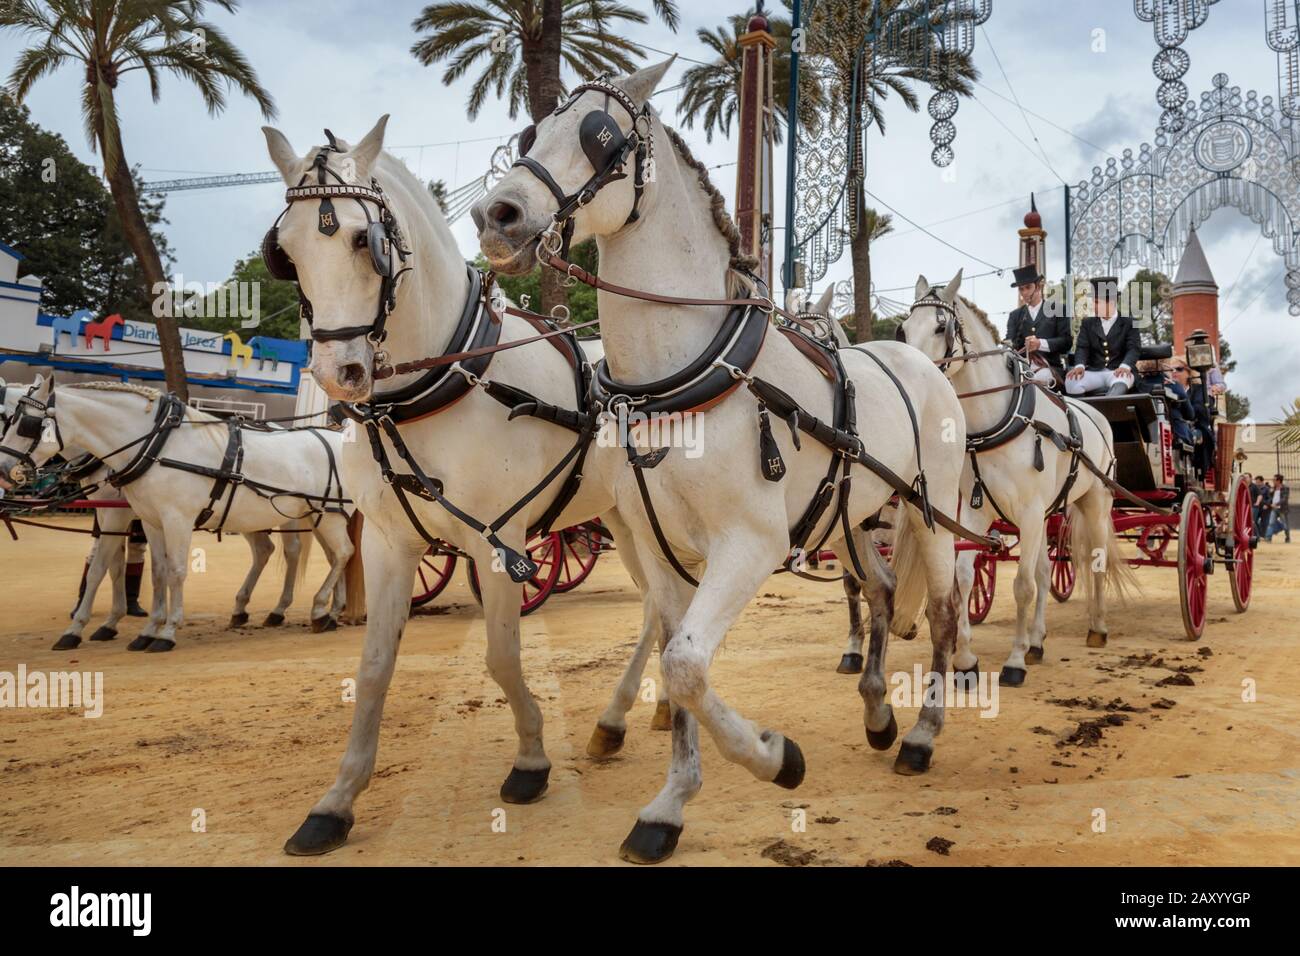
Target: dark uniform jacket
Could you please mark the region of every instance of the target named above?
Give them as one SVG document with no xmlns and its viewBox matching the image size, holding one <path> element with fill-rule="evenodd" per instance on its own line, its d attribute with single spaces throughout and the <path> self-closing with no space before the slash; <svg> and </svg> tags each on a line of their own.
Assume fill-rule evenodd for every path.
<svg viewBox="0 0 1300 956">
<path fill-rule="evenodd" d="M 1065 357 L 1070 350 L 1072 339 L 1069 317 L 1065 315 L 1048 316 L 1047 303 L 1042 302 L 1036 317 L 1031 317 L 1029 307 L 1023 305 L 1010 313 L 1008 320 L 1007 337 L 1017 349 L 1023 349 L 1027 336 L 1034 335 L 1047 342 L 1047 351 L 1039 352 L 1052 366 L 1064 371 Z"/>
<path fill-rule="evenodd" d="M 1139 358 L 1140 338 L 1131 318 L 1124 316 L 1117 317 L 1111 327 L 1108 335 L 1103 335 L 1101 319 L 1095 316 L 1084 318 L 1080 327 L 1075 348 L 1075 362 L 1091 372 L 1106 369 L 1114 371 L 1122 364 L 1134 369 Z"/>
</svg>

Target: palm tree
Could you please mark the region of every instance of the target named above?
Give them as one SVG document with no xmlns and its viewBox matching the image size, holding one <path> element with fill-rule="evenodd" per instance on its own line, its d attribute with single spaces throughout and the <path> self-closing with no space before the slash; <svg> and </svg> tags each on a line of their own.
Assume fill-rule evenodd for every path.
<svg viewBox="0 0 1300 956">
<path fill-rule="evenodd" d="M 489 94 L 506 101 L 512 120 L 523 110 L 536 123 L 552 112 L 564 88 L 561 76 L 564 65 L 584 82 L 607 72 L 630 72 L 646 50 L 622 35 L 628 26 L 648 23 L 646 14 L 612 0 L 455 0 L 428 5 L 411 24 L 417 34 L 425 34 L 412 45 L 411 52 L 425 66 L 448 61 L 441 80 L 447 86 L 457 81 L 482 60 L 485 66 L 470 88 L 466 113 L 475 119 Z M 547 312 L 566 301 L 561 275 L 545 269 L 541 284 L 542 307 Z M 675 32 L 679 19 L 675 0 L 652 0 L 653 11 Z"/>
<path fill-rule="evenodd" d="M 220 114 L 226 104 L 226 91 L 234 88 L 256 100 L 267 120 L 276 113 L 270 95 L 259 85 L 254 69 L 218 27 L 203 19 L 205 0 L 0 0 L 0 27 L 11 27 L 31 35 L 34 43 L 20 53 L 7 81 L 15 100 L 21 102 L 39 78 L 75 61 L 84 67 L 81 108 L 87 136 L 102 158 L 104 170 L 126 239 L 141 268 L 149 291 L 166 282 L 163 266 L 141 208 L 136 185 L 124 153 L 115 95 L 122 76 L 141 69 L 147 75 L 154 102 L 159 101 L 161 73 L 168 72 L 197 86 L 210 115 Z M 184 399 L 188 396 L 181 342 L 174 318 L 163 316 L 156 319 L 168 389 Z M 212 0 L 214 5 L 229 13 L 237 10 L 237 0 Z"/>
<path fill-rule="evenodd" d="M 870 243 L 893 231 L 892 215 L 879 213 L 876 209 L 864 208 L 857 223 L 853 239 L 855 253 L 854 262 L 854 312 L 851 324 L 853 342 L 870 341 L 874 335 L 872 319 Z M 856 254 L 857 244 L 861 240 L 862 253 L 860 264 Z M 866 321 L 860 321 L 861 317 L 865 317 Z"/>
<path fill-rule="evenodd" d="M 694 65 L 685 71 L 682 78 L 683 93 L 677 112 L 686 127 L 693 128 L 696 119 L 700 119 L 707 141 L 711 142 L 715 131 L 724 136 L 730 136 L 731 125 L 739 109 L 742 62 L 739 40 L 757 9 L 748 13 L 729 16 L 728 24 L 712 30 L 700 28 L 696 37 L 717 56 L 711 63 Z M 789 86 L 791 23 L 789 18 L 765 14 L 770 32 L 777 44 L 773 52 L 772 69 L 777 126 L 774 132 L 777 143 L 786 120 L 787 98 L 783 95 Z"/>
<path fill-rule="evenodd" d="M 914 86 L 921 83 L 962 96 L 973 96 L 973 82 L 979 75 L 969 56 L 958 53 L 942 53 L 932 29 L 945 21 L 942 8 L 933 9 L 929 22 L 910 16 L 899 17 L 897 28 L 885 28 L 884 36 L 867 42 L 869 33 L 876 23 L 887 23 L 892 12 L 909 5 L 909 0 L 872 0 L 864 6 L 863 0 L 824 0 L 816 6 L 808 29 L 809 35 L 830 38 L 822 50 L 829 73 L 829 87 L 833 110 L 847 108 L 856 70 L 860 110 L 850 159 L 849 202 L 850 223 L 855 225 L 850 241 L 855 290 L 855 306 L 861 314 L 870 315 L 870 243 L 876 238 L 871 227 L 879 218 L 866 204 L 865 185 L 866 134 L 873 125 L 884 136 L 886 124 L 883 107 L 892 92 L 909 112 L 918 112 L 921 105 Z M 872 330 L 869 323 L 859 330 L 865 340 L 871 338 Z"/>
</svg>

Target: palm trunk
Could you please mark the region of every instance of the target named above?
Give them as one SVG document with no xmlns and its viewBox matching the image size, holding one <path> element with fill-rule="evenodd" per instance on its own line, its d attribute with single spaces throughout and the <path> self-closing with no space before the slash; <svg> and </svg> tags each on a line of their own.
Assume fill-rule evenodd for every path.
<svg viewBox="0 0 1300 956">
<path fill-rule="evenodd" d="M 851 194 L 846 200 L 853 204 L 857 229 L 850 242 L 854 289 L 853 342 L 866 342 L 873 338 L 871 299 L 871 270 L 870 261 L 871 225 L 866 220 L 866 207 L 864 190 L 864 174 L 862 140 L 866 131 L 860 129 L 854 145 L 853 167 L 861 171 L 861 175 L 853 178 Z"/>
<path fill-rule="evenodd" d="M 542 0 L 541 35 L 531 43 L 526 42 L 523 57 L 526 73 L 530 111 L 534 123 L 538 123 L 552 112 L 563 89 L 560 76 L 561 62 L 563 0 Z M 541 266 L 540 287 L 542 311 L 549 316 L 556 305 L 567 306 L 567 295 L 561 274 L 550 268 Z"/>
<path fill-rule="evenodd" d="M 139 200 L 131 170 L 125 158 L 120 141 L 111 145 L 116 152 L 117 160 L 109 185 L 125 238 L 141 267 L 149 296 L 166 280 L 160 257 L 149 228 L 140 209 Z M 167 388 L 184 401 L 188 401 L 188 393 L 182 345 L 175 318 L 167 316 L 155 317 L 164 368 Z"/>
</svg>

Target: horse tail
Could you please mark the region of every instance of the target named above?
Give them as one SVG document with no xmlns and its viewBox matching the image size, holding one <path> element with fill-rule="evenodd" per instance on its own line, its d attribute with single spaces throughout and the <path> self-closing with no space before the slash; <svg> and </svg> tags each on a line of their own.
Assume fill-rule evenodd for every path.
<svg viewBox="0 0 1300 956">
<path fill-rule="evenodd" d="M 349 539 L 353 546 L 353 553 L 345 568 L 344 576 L 346 593 L 346 603 L 341 616 L 343 623 L 356 624 L 364 623 L 366 616 L 366 596 L 361 542 L 364 520 L 361 510 L 357 510 L 348 518 L 347 529 Z"/>
<path fill-rule="evenodd" d="M 914 516 L 908 510 L 908 506 L 900 502 L 894 514 L 893 544 L 891 564 L 896 578 L 892 616 L 890 630 L 896 636 L 909 639 L 915 634 L 915 628 L 928 593 L 928 582 L 922 552 L 913 523 Z"/>
<path fill-rule="evenodd" d="M 1082 585 L 1084 598 L 1091 601 L 1096 587 L 1102 587 L 1121 602 L 1140 589 L 1138 580 L 1121 549 L 1110 513 L 1110 496 L 1095 493 L 1098 500 L 1094 507 L 1101 510 L 1102 517 L 1089 521 L 1089 509 L 1081 509 L 1077 503 L 1069 508 L 1067 529 L 1069 552 L 1074 569 L 1076 582 Z"/>
</svg>

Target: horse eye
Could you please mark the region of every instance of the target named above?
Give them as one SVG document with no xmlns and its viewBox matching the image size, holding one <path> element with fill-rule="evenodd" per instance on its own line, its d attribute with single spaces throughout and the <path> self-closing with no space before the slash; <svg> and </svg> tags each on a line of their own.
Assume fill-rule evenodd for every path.
<svg viewBox="0 0 1300 956">
<path fill-rule="evenodd" d="M 359 250 L 368 247 L 368 237 L 366 231 L 362 230 L 355 233 L 352 242 L 353 249 Z"/>
</svg>

